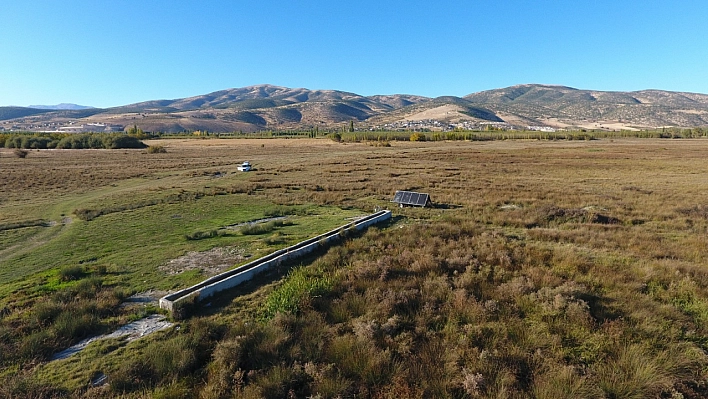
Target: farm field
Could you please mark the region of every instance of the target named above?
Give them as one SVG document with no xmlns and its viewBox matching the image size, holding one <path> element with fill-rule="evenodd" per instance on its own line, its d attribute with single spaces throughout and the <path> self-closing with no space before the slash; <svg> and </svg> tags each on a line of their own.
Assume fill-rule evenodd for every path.
<svg viewBox="0 0 708 399">
<path fill-rule="evenodd" d="M 149 154 L 144 150 L 32 150 L 23 160 L 0 148 L 0 397 L 269 397 L 489 397 L 590 398 L 706 397 L 708 370 L 708 203 L 708 139 L 610 139 L 579 141 L 392 142 L 390 147 L 316 139 L 163 139 L 145 143 L 165 147 L 166 153 Z M 94 343 L 78 355 L 50 363 L 52 354 L 86 338 L 159 311 L 153 303 L 124 306 L 130 295 L 176 291 L 233 266 L 333 228 L 379 207 L 391 207 L 395 218 L 389 225 L 374 227 L 325 252 L 262 277 L 176 323 L 175 327 L 127 344 L 118 339 Z M 392 208 L 393 192 L 401 189 L 430 193 L 435 208 Z M 247 159 L 257 170 L 241 174 L 235 168 Z M 108 384 L 94 387 L 90 382 L 105 373 Z M 243 222 L 279 218 L 249 227 Z"/>
</svg>

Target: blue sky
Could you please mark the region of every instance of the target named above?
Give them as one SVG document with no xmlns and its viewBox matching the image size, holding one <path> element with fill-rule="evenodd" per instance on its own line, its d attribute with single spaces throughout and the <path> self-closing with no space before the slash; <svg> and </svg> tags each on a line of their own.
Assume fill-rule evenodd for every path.
<svg viewBox="0 0 708 399">
<path fill-rule="evenodd" d="M 207 0 L 202 1 L 128 0 L 21 1 L 0 0 L 0 105 L 56 104 L 66 102 L 105 107 L 150 100 L 186 97 L 228 88 L 267 83 L 281 86 L 344 90 L 364 95 L 405 93 L 429 96 L 451 95 L 462 96 L 473 92 L 525 83 L 559 84 L 586 89 L 628 91 L 648 88 L 708 93 L 708 41 L 705 37 L 708 9 L 704 1 L 608 0 L 583 1 L 531 0 L 346 1 L 318 0 L 285 1 Z"/>
</svg>

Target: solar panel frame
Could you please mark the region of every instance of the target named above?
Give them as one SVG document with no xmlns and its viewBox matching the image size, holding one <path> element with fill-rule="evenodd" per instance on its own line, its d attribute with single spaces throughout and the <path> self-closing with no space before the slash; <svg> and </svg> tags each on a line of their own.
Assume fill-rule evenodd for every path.
<svg viewBox="0 0 708 399">
<path fill-rule="evenodd" d="M 392 202 L 400 203 L 402 201 L 403 193 L 405 192 L 400 191 L 396 191 Z"/>
<path fill-rule="evenodd" d="M 396 191 L 392 202 L 394 202 L 402 205 L 419 206 L 424 207 L 428 204 L 429 200 L 429 194 L 425 193 L 421 193 L 401 190 L 402 191 Z"/>
</svg>

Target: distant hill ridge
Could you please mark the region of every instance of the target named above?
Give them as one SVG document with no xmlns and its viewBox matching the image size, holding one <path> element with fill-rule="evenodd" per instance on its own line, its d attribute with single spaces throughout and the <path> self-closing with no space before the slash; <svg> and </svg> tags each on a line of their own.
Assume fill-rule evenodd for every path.
<svg viewBox="0 0 708 399">
<path fill-rule="evenodd" d="M 463 97 L 445 96 L 434 98 L 403 94 L 364 96 L 344 91 L 280 87 L 268 84 L 222 90 L 202 95 L 172 100 L 154 100 L 105 109 L 98 109 L 70 104 L 59 104 L 50 109 L 14 107 L 0 107 L 0 127 L 41 131 L 42 126 L 54 126 L 64 123 L 110 123 L 128 126 L 137 125 L 144 130 L 171 132 L 198 130 L 221 132 L 289 129 L 330 128 L 354 122 L 358 128 L 404 128 L 411 125 L 443 129 L 453 126 L 482 126 L 489 123 L 519 127 L 614 129 L 640 129 L 667 126 L 691 127 L 708 125 L 708 95 L 654 90 L 623 92 L 584 90 L 559 85 L 525 84 L 473 93 Z"/>
<path fill-rule="evenodd" d="M 79 110 L 90 109 L 95 108 L 90 106 L 85 106 L 69 103 L 62 103 L 55 105 L 31 105 L 27 107 L 30 108 L 48 110 Z"/>
</svg>

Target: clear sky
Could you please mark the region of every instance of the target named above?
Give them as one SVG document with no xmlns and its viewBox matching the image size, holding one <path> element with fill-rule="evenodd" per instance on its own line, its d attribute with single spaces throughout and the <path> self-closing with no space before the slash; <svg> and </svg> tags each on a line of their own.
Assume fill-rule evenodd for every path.
<svg viewBox="0 0 708 399">
<path fill-rule="evenodd" d="M 0 0 L 0 105 L 55 104 L 65 102 L 102 107 L 117 106 L 146 100 L 182 98 L 223 89 L 266 83 L 295 88 L 344 90 L 364 95 L 401 93 L 431 96 L 450 95 L 463 96 L 473 92 L 525 83 L 559 84 L 584 89 L 624 91 L 654 89 L 708 93 L 708 6 L 704 0 L 534 0 L 406 0 L 362 0 L 358 1 L 316 0 L 259 1 L 237 0 L 168 1 L 164 0 Z"/>
</svg>

